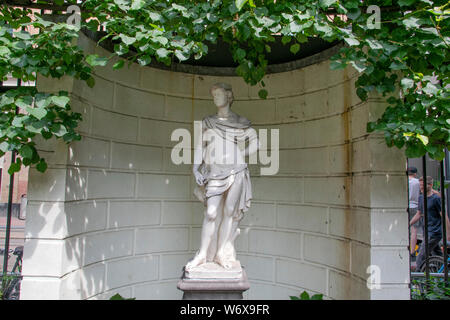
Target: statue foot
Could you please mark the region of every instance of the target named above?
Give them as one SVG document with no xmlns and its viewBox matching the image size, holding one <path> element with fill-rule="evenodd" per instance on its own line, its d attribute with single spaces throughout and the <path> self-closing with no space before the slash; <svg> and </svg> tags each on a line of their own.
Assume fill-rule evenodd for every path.
<svg viewBox="0 0 450 320">
<path fill-rule="evenodd" d="M 214 262 L 215 262 L 221 266 L 226 269 L 230 269 L 232 266 L 232 262 L 227 259 L 226 259 L 221 255 L 217 254 L 215 258 L 214 257 Z"/>
<path fill-rule="evenodd" d="M 187 263 L 185 267 L 186 270 L 188 270 L 198 266 L 202 264 L 206 263 L 206 256 L 201 255 L 197 254 L 194 258 L 194 259 Z"/>
</svg>

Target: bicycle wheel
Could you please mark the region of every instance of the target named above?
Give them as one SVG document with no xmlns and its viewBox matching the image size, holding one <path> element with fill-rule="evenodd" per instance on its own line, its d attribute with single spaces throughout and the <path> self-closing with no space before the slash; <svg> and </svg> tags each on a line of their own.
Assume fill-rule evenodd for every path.
<svg viewBox="0 0 450 320">
<path fill-rule="evenodd" d="M 3 300 L 18 300 L 20 295 L 20 284 L 21 280 L 20 278 L 16 278 L 12 280 L 11 281 L 8 286 L 4 292 Z"/>
<path fill-rule="evenodd" d="M 444 264 L 444 260 L 443 257 L 439 256 L 432 256 L 427 259 L 429 264 L 429 272 L 432 273 L 437 273 L 443 265 Z M 424 261 L 420 267 L 419 270 L 419 272 L 425 272 L 426 266 L 426 261 Z"/>
</svg>

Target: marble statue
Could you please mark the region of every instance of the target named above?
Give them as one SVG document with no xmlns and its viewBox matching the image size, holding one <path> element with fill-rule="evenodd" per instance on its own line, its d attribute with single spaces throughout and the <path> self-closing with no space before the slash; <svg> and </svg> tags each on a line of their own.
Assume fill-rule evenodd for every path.
<svg viewBox="0 0 450 320">
<path fill-rule="evenodd" d="M 194 193 L 205 206 L 204 218 L 202 227 L 200 248 L 193 259 L 186 264 L 184 271 L 188 272 L 209 264 L 209 269 L 226 269 L 240 268 L 240 264 L 236 257 L 234 242 L 240 232 L 239 223 L 250 206 L 252 194 L 249 171 L 244 158 L 258 151 L 258 141 L 256 133 L 248 119 L 233 112 L 230 108 L 234 98 L 231 85 L 223 83 L 217 83 L 211 87 L 210 92 L 217 107 L 217 114 L 205 117 L 202 122 L 202 138 L 198 141 L 194 150 L 194 160 L 193 172 L 197 186 Z"/>
</svg>

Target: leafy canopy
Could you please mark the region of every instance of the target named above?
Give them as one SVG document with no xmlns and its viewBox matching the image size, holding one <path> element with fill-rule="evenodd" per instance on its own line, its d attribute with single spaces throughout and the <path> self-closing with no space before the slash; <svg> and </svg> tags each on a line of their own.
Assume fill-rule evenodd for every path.
<svg viewBox="0 0 450 320">
<path fill-rule="evenodd" d="M 118 56 L 124 58 L 113 65 L 114 70 L 122 68 L 126 61 L 147 65 L 155 60 L 169 65 L 175 61 L 184 61 L 192 57 L 199 59 L 208 53 L 208 46 L 220 39 L 228 43 L 234 59 L 237 63 L 236 73 L 249 84 L 261 86 L 259 94 L 263 100 L 271 93 L 266 90 L 263 81 L 271 49 L 269 45 L 278 35 L 294 55 L 310 37 L 320 37 L 328 41 L 343 40 L 346 45 L 332 58 L 331 69 L 345 68 L 349 64 L 360 72 L 355 91 L 362 100 L 367 100 L 370 92 L 377 92 L 387 100 L 388 106 L 381 118 L 367 125 L 368 133 L 376 130 L 383 132 L 388 146 L 405 147 L 407 157 L 419 157 L 428 152 L 434 159 L 442 159 L 450 141 L 449 84 L 450 4 L 445 1 L 419 0 L 377 1 L 339 0 L 299 1 L 267 0 L 158 1 L 154 0 L 85 0 L 81 6 L 81 26 L 50 22 L 28 9 L 22 9 L 2 4 L 0 11 L 0 76 L 5 80 L 8 74 L 24 81 L 35 80 L 38 73 L 53 78 L 67 76 L 86 81 L 89 86 L 94 86 L 93 67 L 106 65 L 109 59 Z M 40 157 L 31 139 L 38 133 L 47 139 L 55 136 L 69 142 L 80 138 L 75 130 L 82 116 L 71 111 L 67 93 L 52 94 L 39 92 L 34 88 L 21 88 L 0 94 L 0 154 L 14 149 L 21 155 L 11 171 L 19 170 L 21 165 L 38 164 L 38 169 L 45 171 L 45 160 Z M 98 42 L 112 41 L 114 49 L 110 56 L 87 55 L 75 44 L 81 27 L 97 31 L 102 25 L 106 35 Z M 77 1 L 44 1 L 55 6 L 68 5 Z M 31 27 L 38 28 L 39 33 L 31 32 Z M 24 111 L 17 114 L 16 107 Z"/>
</svg>

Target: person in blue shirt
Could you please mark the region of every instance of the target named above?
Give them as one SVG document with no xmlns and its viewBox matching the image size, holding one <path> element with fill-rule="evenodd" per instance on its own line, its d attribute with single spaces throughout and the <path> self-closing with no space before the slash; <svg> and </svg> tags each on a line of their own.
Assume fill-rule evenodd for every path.
<svg viewBox="0 0 450 320">
<path fill-rule="evenodd" d="M 428 240 L 428 246 L 430 254 L 435 255 L 442 255 L 442 251 L 439 246 L 439 242 L 441 241 L 442 237 L 441 210 L 441 200 L 438 194 L 434 193 L 432 188 L 433 180 L 431 177 L 427 176 L 427 188 L 426 192 L 427 196 Z M 411 226 L 424 215 L 424 197 L 423 176 L 420 179 L 420 185 L 422 193 L 419 197 L 418 209 L 417 213 L 410 222 Z M 416 270 L 419 270 L 426 258 L 425 241 L 422 241 L 416 261 Z"/>
</svg>

